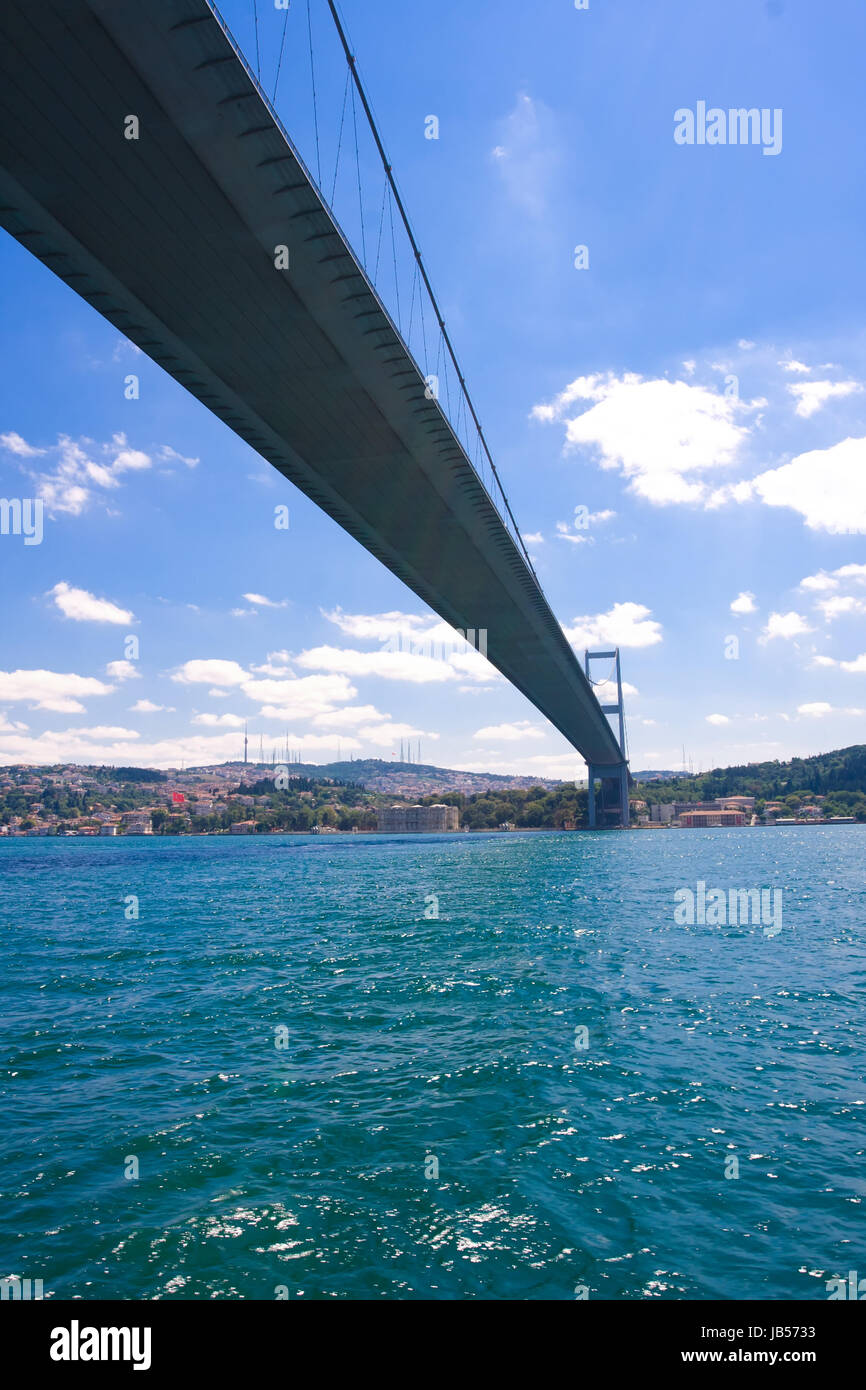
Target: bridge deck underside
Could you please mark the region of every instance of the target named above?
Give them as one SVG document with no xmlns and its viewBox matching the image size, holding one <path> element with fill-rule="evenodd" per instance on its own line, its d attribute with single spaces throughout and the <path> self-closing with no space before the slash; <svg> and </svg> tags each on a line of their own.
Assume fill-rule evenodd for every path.
<svg viewBox="0 0 866 1390">
<path fill-rule="evenodd" d="M 617 741 L 554 615 L 436 400 L 426 399 L 425 380 L 290 143 L 204 0 L 6 0 L 0 11 L 0 224 L 329 514 L 452 626 L 487 630 L 487 657 L 594 766 L 621 762 Z M 288 247 L 289 270 L 275 268 L 275 247 Z M 128 115 L 138 116 L 139 139 L 124 138 Z"/>
</svg>

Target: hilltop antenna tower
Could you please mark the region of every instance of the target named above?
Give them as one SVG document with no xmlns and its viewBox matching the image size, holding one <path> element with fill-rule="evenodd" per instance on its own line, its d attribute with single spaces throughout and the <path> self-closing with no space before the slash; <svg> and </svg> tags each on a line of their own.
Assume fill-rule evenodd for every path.
<svg viewBox="0 0 866 1390">
<path fill-rule="evenodd" d="M 247 725 L 245 722 L 244 741 L 244 764 L 246 767 L 248 760 L 248 744 L 247 729 Z"/>
<path fill-rule="evenodd" d="M 621 826 L 628 828 L 630 822 L 629 809 L 629 773 L 626 740 L 620 655 L 619 647 L 608 651 L 585 651 L 585 674 L 592 685 L 590 672 L 592 660 L 614 660 L 617 691 L 616 704 L 602 704 L 604 714 L 618 714 L 619 728 L 618 741 L 622 759 L 622 763 L 595 767 L 587 762 L 588 786 L 588 812 L 589 828 L 593 829 L 597 827 L 595 778 L 601 781 L 602 809 L 617 809 Z M 604 781 L 618 781 L 618 803 L 608 808 L 604 806 Z"/>
</svg>

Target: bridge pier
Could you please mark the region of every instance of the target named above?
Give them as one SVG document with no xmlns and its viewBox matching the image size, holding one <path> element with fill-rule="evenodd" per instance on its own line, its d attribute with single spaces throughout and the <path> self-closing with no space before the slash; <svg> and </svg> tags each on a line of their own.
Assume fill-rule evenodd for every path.
<svg viewBox="0 0 866 1390">
<path fill-rule="evenodd" d="M 616 781 L 618 785 L 618 800 L 619 822 L 622 827 L 628 828 L 630 823 L 629 796 L 629 773 L 626 747 L 620 652 L 618 648 L 611 651 L 585 651 L 585 675 L 590 679 L 590 664 L 592 660 L 602 659 L 615 661 L 617 696 L 616 704 L 602 704 L 604 714 L 617 714 L 619 721 L 619 734 L 618 741 L 623 760 L 620 764 L 597 766 L 587 763 L 588 777 L 588 823 L 590 829 L 596 829 L 598 823 L 595 784 L 596 777 L 602 782 L 602 788 L 605 781 Z"/>
<path fill-rule="evenodd" d="M 588 821 L 590 829 L 598 828 L 598 810 L 595 784 L 596 778 L 602 782 L 615 782 L 618 786 L 618 799 L 615 807 L 619 810 L 620 825 L 627 829 L 630 823 L 628 782 L 629 774 L 627 761 L 618 765 L 597 767 L 587 763 L 588 779 Z M 614 809 L 610 806 L 602 809 Z"/>
</svg>

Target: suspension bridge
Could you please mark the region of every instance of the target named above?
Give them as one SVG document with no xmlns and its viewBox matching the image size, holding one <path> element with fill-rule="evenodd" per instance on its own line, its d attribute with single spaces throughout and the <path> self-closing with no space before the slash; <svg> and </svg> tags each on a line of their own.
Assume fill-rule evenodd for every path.
<svg viewBox="0 0 866 1390">
<path fill-rule="evenodd" d="M 541 589 L 466 384 L 335 3 L 327 1 L 346 67 L 337 159 L 329 198 L 322 166 L 310 9 L 306 10 L 315 131 L 316 173 L 310 171 L 263 87 L 259 55 L 255 73 L 213 3 L 198 0 L 3 0 L 0 23 L 0 225 L 359 541 L 450 625 L 463 633 L 486 631 L 486 658 L 579 750 L 590 770 L 590 824 L 596 823 L 595 777 L 614 785 L 606 804 L 628 824 L 628 777 L 618 653 L 589 653 L 583 670 Z M 361 254 L 337 219 L 334 202 L 341 152 L 355 143 Z M 372 139 L 383 187 L 378 217 L 365 220 L 358 119 Z M 603 655 L 616 661 L 617 702 L 602 707 L 589 676 L 591 658 Z M 397 234 L 412 288 L 401 297 Z M 289 12 L 286 6 L 273 95 L 276 100 Z M 619 714 L 619 737 L 608 722 L 609 713 Z"/>
</svg>

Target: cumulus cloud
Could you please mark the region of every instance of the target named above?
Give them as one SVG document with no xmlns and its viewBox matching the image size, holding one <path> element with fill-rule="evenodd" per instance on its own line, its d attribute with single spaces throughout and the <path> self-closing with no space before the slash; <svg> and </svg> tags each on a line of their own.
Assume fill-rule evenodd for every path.
<svg viewBox="0 0 866 1390">
<path fill-rule="evenodd" d="M 416 653 L 384 650 L 367 652 L 324 645 L 302 652 L 297 659 L 297 664 L 305 668 L 344 674 L 353 677 L 377 676 L 384 679 L 405 681 L 418 684 L 447 682 L 455 677 L 454 668 L 447 662 Z"/>
<path fill-rule="evenodd" d="M 29 726 L 25 723 L 20 721 L 9 720 L 4 712 L 0 711 L 0 733 L 7 733 L 26 732 Z"/>
<path fill-rule="evenodd" d="M 493 726 L 486 726 L 479 729 L 473 734 L 474 740 L 496 742 L 501 741 L 516 742 L 528 739 L 543 740 L 546 736 L 545 729 L 527 720 L 510 723 L 504 723 Z"/>
<path fill-rule="evenodd" d="M 7 452 L 19 458 L 32 458 L 44 455 L 46 450 L 31 445 L 15 432 L 0 433 L 0 446 Z"/>
<path fill-rule="evenodd" d="M 184 684 L 205 684 L 221 687 L 240 685 L 249 678 L 248 673 L 236 661 L 220 659 L 194 659 L 184 663 L 171 677 L 173 681 Z"/>
<path fill-rule="evenodd" d="M 723 726 L 729 724 L 730 720 L 728 716 L 718 713 L 714 713 L 705 716 L 706 721 L 712 725 L 717 726 Z"/>
<path fill-rule="evenodd" d="M 566 636 L 576 650 L 603 645 L 638 648 L 654 645 L 662 641 L 662 631 L 660 623 L 651 618 L 651 610 L 643 605 L 632 602 L 616 603 L 605 613 L 576 617 L 571 626 L 564 629 Z"/>
<path fill-rule="evenodd" d="M 617 702 L 617 687 L 614 680 L 602 680 L 594 684 L 594 693 L 601 704 L 612 704 Z M 639 693 L 638 689 L 632 684 L 627 681 L 622 681 L 622 687 L 623 697 L 636 697 Z"/>
<path fill-rule="evenodd" d="M 829 622 L 840 616 L 858 616 L 866 613 L 866 601 L 853 595 L 833 595 L 833 596 L 819 600 L 817 606 Z"/>
<path fill-rule="evenodd" d="M 863 390 L 862 385 L 854 380 L 834 383 L 827 381 L 812 381 L 789 385 L 787 389 L 797 400 L 795 411 L 796 415 L 802 418 L 809 418 L 820 410 L 831 399 L 845 397 Z"/>
<path fill-rule="evenodd" d="M 768 506 L 791 508 L 802 516 L 808 529 L 838 534 L 866 533 L 866 438 L 848 438 L 825 449 L 812 450 L 797 456 L 789 463 L 760 474 L 749 483 L 742 485 L 739 501 L 755 495 Z"/>
<path fill-rule="evenodd" d="M 67 618 L 77 621 L 88 621 L 127 626 L 135 621 L 133 613 L 108 600 L 98 598 L 85 590 L 72 587 L 67 582 L 59 582 L 49 592 L 49 596 L 53 598 L 55 605 Z"/>
<path fill-rule="evenodd" d="M 813 630 L 803 616 L 794 611 L 790 611 L 784 614 L 776 612 L 772 612 L 759 640 L 764 643 L 776 638 L 791 639 L 808 633 Z"/>
<path fill-rule="evenodd" d="M 800 588 L 805 590 L 819 593 L 838 590 L 841 584 L 846 581 L 855 584 L 866 584 L 866 564 L 851 563 L 840 567 L 830 573 L 822 570 L 813 575 L 807 576 L 800 582 Z"/>
<path fill-rule="evenodd" d="M 739 593 L 737 597 L 730 603 L 730 611 L 736 614 L 741 615 L 750 614 L 756 612 L 755 596 L 752 592 L 744 591 Z"/>
<path fill-rule="evenodd" d="M 58 673 L 42 669 L 7 672 L 0 671 L 0 702 L 26 701 L 34 708 L 66 713 L 80 713 L 85 710 L 80 700 L 89 696 L 100 696 L 110 694 L 113 688 L 97 679 L 70 673 Z"/>
<path fill-rule="evenodd" d="M 438 733 L 422 730 L 406 723 L 394 722 L 389 722 L 377 725 L 365 726 L 358 730 L 359 737 L 366 742 L 382 748 L 391 747 L 401 739 L 421 738 L 434 740 L 439 738 Z"/>
<path fill-rule="evenodd" d="M 747 408 L 736 396 L 720 394 L 700 385 L 664 379 L 646 380 L 635 373 L 618 377 L 611 373 L 578 377 L 550 403 L 534 406 L 532 417 L 542 422 L 565 421 L 567 450 L 585 446 L 596 448 L 602 469 L 620 469 L 635 494 L 653 503 L 700 502 L 708 497 L 708 487 L 698 474 L 732 465 L 749 430 L 737 422 L 737 415 Z M 589 406 L 575 415 L 573 408 L 580 405 Z"/>
<path fill-rule="evenodd" d="M 360 726 L 391 722 L 391 717 L 381 712 L 373 705 L 362 705 L 360 706 L 347 706 L 341 709 L 325 711 L 313 717 L 312 722 L 315 726 L 332 729 L 338 731 L 356 728 Z"/>
<path fill-rule="evenodd" d="M 6 452 L 23 461 L 22 466 L 34 482 L 37 494 L 43 501 L 51 514 L 80 515 L 96 499 L 120 487 L 123 475 L 150 469 L 153 461 L 149 454 L 130 447 L 124 434 L 116 433 L 108 443 L 97 444 L 86 438 L 75 440 L 60 434 L 55 445 L 47 448 L 38 448 L 30 444 L 19 435 L 13 432 L 0 435 L 0 445 Z M 49 466 L 38 469 L 31 466 L 35 458 L 46 458 Z"/>
<path fill-rule="evenodd" d="M 126 660 L 117 660 L 108 663 L 106 667 L 106 674 L 110 677 L 120 682 L 130 679 L 140 678 L 140 674 L 133 662 Z"/>
<path fill-rule="evenodd" d="M 340 673 L 320 674 L 283 680 L 268 678 L 244 681 L 241 690 L 246 697 L 263 705 L 262 715 L 282 719 L 305 719 L 331 710 L 355 697 L 358 693 L 347 677 Z"/>
</svg>

